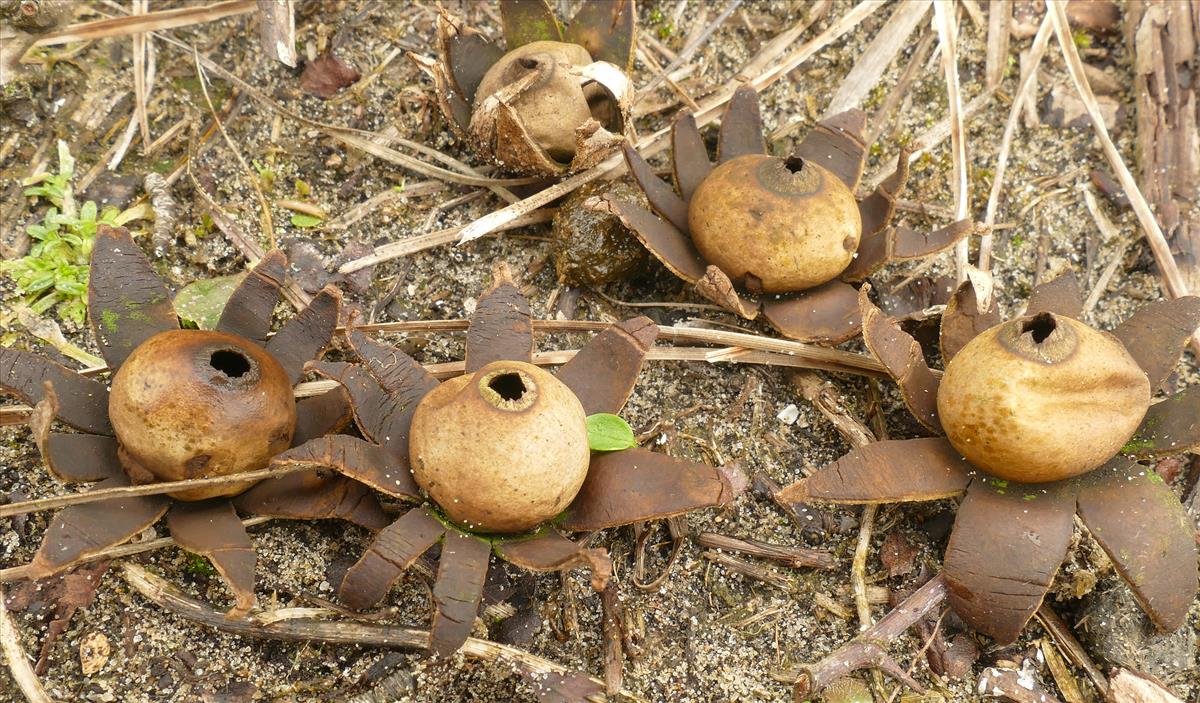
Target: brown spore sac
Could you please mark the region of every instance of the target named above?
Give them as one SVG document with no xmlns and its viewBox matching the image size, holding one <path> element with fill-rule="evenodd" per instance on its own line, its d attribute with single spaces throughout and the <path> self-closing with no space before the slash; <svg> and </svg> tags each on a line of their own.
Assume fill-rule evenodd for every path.
<svg viewBox="0 0 1200 703">
<path fill-rule="evenodd" d="M 114 375 L 109 402 L 109 414 L 119 442 L 119 455 L 128 475 L 136 482 L 151 480 L 170 481 L 228 475 L 265 468 L 271 457 L 289 447 L 296 422 L 295 400 L 288 376 L 273 356 L 260 346 L 241 337 L 220 332 L 193 330 L 172 330 L 152 336 L 137 348 Z M 252 483 L 238 483 L 176 492 L 173 496 L 187 501 L 240 493 Z"/>
</svg>

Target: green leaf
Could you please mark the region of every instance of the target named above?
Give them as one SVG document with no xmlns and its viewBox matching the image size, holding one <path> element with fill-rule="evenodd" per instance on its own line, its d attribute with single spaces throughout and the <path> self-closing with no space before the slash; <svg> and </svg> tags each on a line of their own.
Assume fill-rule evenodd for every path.
<svg viewBox="0 0 1200 703">
<path fill-rule="evenodd" d="M 227 302 L 234 291 L 247 274 L 243 273 L 196 281 L 182 288 L 177 294 L 174 301 L 175 310 L 182 320 L 195 324 L 199 329 L 210 330 L 215 328 Z"/>
<path fill-rule="evenodd" d="M 606 413 L 597 413 L 586 418 L 586 423 L 589 447 L 592 451 L 605 452 L 624 450 L 637 446 L 636 440 L 630 426 L 618 415 Z"/>
<path fill-rule="evenodd" d="M 316 217 L 311 215 L 300 213 L 295 213 L 291 215 L 290 221 L 295 227 L 308 228 L 319 226 L 323 222 L 322 218 Z"/>
</svg>

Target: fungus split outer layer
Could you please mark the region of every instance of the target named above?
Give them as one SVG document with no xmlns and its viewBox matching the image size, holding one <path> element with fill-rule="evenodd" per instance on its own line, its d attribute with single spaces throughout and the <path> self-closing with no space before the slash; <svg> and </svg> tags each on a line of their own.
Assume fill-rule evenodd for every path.
<svg viewBox="0 0 1200 703">
<path fill-rule="evenodd" d="M 896 381 L 913 415 L 939 437 L 876 442 L 850 453 L 782 491 L 782 497 L 845 503 L 878 503 L 942 499 L 964 494 L 943 562 L 951 606 L 971 626 L 1005 644 L 1015 640 L 1040 605 L 1069 546 L 1076 514 L 1103 548 L 1154 624 L 1163 631 L 1180 628 L 1196 595 L 1198 573 L 1193 524 L 1176 496 L 1152 469 L 1134 461 L 1200 448 L 1200 386 L 1187 389 L 1145 409 L 1149 392 L 1160 390 L 1200 321 L 1200 297 L 1158 301 L 1141 308 L 1108 335 L 1080 323 L 1082 300 L 1075 278 L 1067 276 L 1035 288 L 1025 316 L 993 327 L 999 315 L 983 306 L 969 280 L 955 293 L 942 318 L 941 339 L 949 370 L 941 380 L 927 366 L 920 346 L 872 304 L 865 289 L 860 293 L 864 341 Z M 979 454 L 973 443 L 992 444 Z M 1074 360 L 1075 353 L 1096 358 Z"/>
<path fill-rule="evenodd" d="M 321 437 L 276 457 L 274 465 L 298 462 L 340 472 L 415 506 L 378 533 L 362 557 L 347 571 L 338 595 L 353 608 L 368 608 L 381 601 L 404 571 L 433 546 L 442 545 L 435 585 L 431 648 L 443 655 L 457 651 L 472 630 L 491 553 L 515 565 L 540 572 L 590 567 L 593 587 L 604 589 L 612 569 L 606 551 L 569 538 L 565 533 L 595 530 L 679 514 L 702 507 L 728 505 L 745 486 L 745 479 L 735 467 L 717 468 L 640 449 L 587 454 L 586 474 L 578 487 L 572 479 L 581 437 L 557 438 L 548 450 L 542 428 L 518 419 L 505 424 L 504 412 L 518 412 L 525 400 L 516 382 L 535 393 L 563 393 L 548 419 L 549 425 L 582 423 L 585 414 L 619 412 L 631 393 L 646 353 L 657 335 L 657 327 L 644 316 L 605 329 L 553 375 L 532 366 L 533 338 L 529 305 L 501 265 L 494 285 L 479 301 L 467 332 L 466 376 L 440 384 L 422 366 L 396 348 L 375 341 L 352 327 L 346 336 L 360 363 L 317 362 L 311 368 L 341 384 L 350 396 L 356 425 L 365 439 L 342 435 Z M 530 531 L 529 520 L 510 522 L 506 511 L 490 512 L 510 501 L 522 511 L 561 510 L 549 521 Z M 542 507 L 520 492 L 538 482 L 562 493 L 566 509 Z M 487 530 L 526 530 L 515 533 L 473 535 L 462 523 L 480 525 Z M 512 408 L 478 409 L 493 392 Z M 531 477 L 525 472 L 535 464 L 557 476 Z M 468 501 L 479 514 L 458 512 Z M 467 480 L 471 471 L 489 474 Z"/>
<path fill-rule="evenodd" d="M 291 387 L 300 380 L 305 362 L 323 353 L 337 324 L 340 292 L 328 287 L 267 342 L 287 263 L 279 250 L 268 253 L 235 290 L 214 331 L 181 330 L 168 291 L 126 229 L 100 225 L 93 243 L 89 283 L 89 315 L 95 340 L 114 377 L 112 394 L 104 383 L 80 375 L 36 354 L 0 348 L 0 388 L 38 406 L 31 428 L 48 470 L 65 483 L 96 482 L 95 489 L 166 479 L 197 478 L 264 468 L 275 452 L 345 425 L 348 401 L 341 389 L 296 403 Z M 165 514 L 171 535 L 180 546 L 210 559 L 237 599 L 230 616 L 242 615 L 254 606 L 254 551 L 241 521 L 223 488 L 178 494 L 111 499 L 67 507 L 53 517 L 30 569 L 36 579 L 67 570 L 96 553 L 132 538 Z M 367 488 L 347 478 L 307 472 L 263 481 L 236 498 L 238 509 L 247 514 L 307 519 L 342 518 L 376 530 L 387 522 L 381 507 Z M 52 432 L 51 421 L 56 418 L 81 433 Z M 248 486 L 232 484 L 238 493 Z"/>
<path fill-rule="evenodd" d="M 620 144 L 633 92 L 627 73 L 632 67 L 636 10 L 634 0 L 585 0 L 564 30 L 547 0 L 499 0 L 505 47 L 501 48 L 443 11 L 438 18 L 438 59 L 433 61 L 412 53 L 409 57 L 433 78 L 439 104 L 452 130 L 471 143 L 479 154 L 511 172 L 552 177 L 585 169 L 608 157 Z"/>
<path fill-rule="evenodd" d="M 855 287 L 889 261 L 923 258 L 943 251 L 974 231 L 971 221 L 961 220 L 929 234 L 892 224 L 896 200 L 908 178 L 908 152 L 901 150 L 896 170 L 869 195 L 856 199 L 869 145 L 864 143 L 865 113 L 853 109 L 821 121 L 786 159 L 768 156 L 756 90 L 746 85 L 735 91 L 721 119 L 716 166 L 712 164 L 692 113 L 684 112 L 671 126 L 673 186 L 657 177 L 653 169 L 627 142 L 622 148 L 629 170 L 646 195 L 651 210 L 609 195 L 603 202 L 666 268 L 720 306 L 749 320 L 761 316 L 788 338 L 825 344 L 838 344 L 858 335 L 862 324 Z"/>
</svg>

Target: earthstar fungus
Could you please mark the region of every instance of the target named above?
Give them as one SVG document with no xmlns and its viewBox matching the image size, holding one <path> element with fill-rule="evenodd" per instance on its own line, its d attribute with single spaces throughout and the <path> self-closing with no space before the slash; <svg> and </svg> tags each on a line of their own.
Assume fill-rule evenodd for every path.
<svg viewBox="0 0 1200 703">
<path fill-rule="evenodd" d="M 424 552 L 442 545 L 433 595 L 432 649 L 443 656 L 457 651 L 470 633 L 477 613 L 491 554 L 520 567 L 540 572 L 590 567 L 593 587 L 602 591 L 612 571 L 606 550 L 586 547 L 587 539 L 571 540 L 565 533 L 598 530 L 730 503 L 745 484 L 739 472 L 678 459 L 639 448 L 589 454 L 584 419 L 589 414 L 619 412 L 630 395 L 645 356 L 659 330 L 647 317 L 632 318 L 602 331 L 554 374 L 532 366 L 533 338 L 529 305 L 511 280 L 507 267 L 499 266 L 494 286 L 479 300 L 467 333 L 466 375 L 440 383 L 406 354 L 351 327 L 346 336 L 360 363 L 315 362 L 309 368 L 340 383 L 350 395 L 355 422 L 365 440 L 347 435 L 328 435 L 292 449 L 272 461 L 276 465 L 294 462 L 324 465 L 414 506 L 378 533 L 362 557 L 347 572 L 338 594 L 351 608 L 369 608 L 384 599 L 393 584 Z"/>
<path fill-rule="evenodd" d="M 864 142 L 865 114 L 853 109 L 820 121 L 788 158 L 769 157 L 755 89 L 745 86 L 736 90 L 721 119 L 717 165 L 712 164 L 692 113 L 686 111 L 671 125 L 673 187 L 657 177 L 649 164 L 627 143 L 622 147 L 628 168 L 648 198 L 652 212 L 620 198 L 607 197 L 606 203 L 669 270 L 711 300 L 748 320 L 760 315 L 788 338 L 830 344 L 841 343 L 857 335 L 861 326 L 855 286 L 889 261 L 922 258 L 946 250 L 974 229 L 965 219 L 928 234 L 892 224 L 896 199 L 908 179 L 907 152 L 901 153 L 896 170 L 867 197 L 856 199 L 868 148 Z"/>
<path fill-rule="evenodd" d="M 91 253 L 88 306 L 94 337 L 113 377 L 111 388 L 36 354 L 0 348 L 0 389 L 37 406 L 30 426 L 49 471 L 65 483 L 96 482 L 97 489 L 168 480 L 220 476 L 265 468 L 273 455 L 341 425 L 346 403 L 341 389 L 296 403 L 292 388 L 300 379 L 306 362 L 324 352 L 337 324 L 341 293 L 329 287 L 267 340 L 286 265 L 282 252 L 270 251 L 235 289 L 214 331 L 181 329 L 167 289 L 126 229 L 100 226 Z M 168 528 L 180 547 L 209 558 L 237 598 L 231 616 L 244 614 L 254 606 L 254 550 L 237 512 L 306 519 L 341 518 L 378 530 L 387 520 L 371 491 L 349 479 L 308 472 L 263 481 L 251 487 L 243 483 L 171 494 L 109 499 L 67 507 L 53 518 L 30 568 L 35 579 L 70 568 L 95 553 L 128 540 L 166 514 Z M 80 431 L 76 434 L 50 431 L 54 418 Z"/>
<path fill-rule="evenodd" d="M 633 91 L 627 74 L 633 61 L 635 0 L 585 0 L 564 30 L 547 0 L 501 0 L 499 4 L 505 45 L 503 49 L 443 11 L 438 17 L 438 59 L 434 61 L 412 53 L 410 57 L 433 78 L 440 107 L 454 132 L 471 143 L 481 156 L 514 173 L 554 177 L 588 168 L 607 157 L 621 141 Z"/>
<path fill-rule="evenodd" d="M 865 287 L 861 294 L 864 342 L 897 382 L 908 407 L 926 428 L 943 436 L 878 442 L 855 450 L 784 490 L 784 497 L 844 503 L 877 503 L 932 500 L 963 496 L 942 565 L 952 607 L 967 624 L 1003 643 L 1013 642 L 1040 605 L 1070 545 L 1076 514 L 1106 553 L 1156 627 L 1166 632 L 1182 626 L 1197 589 L 1197 558 L 1192 522 L 1176 496 L 1153 469 L 1135 462 L 1200 448 L 1200 387 L 1194 386 L 1149 406 L 1149 395 L 1162 387 L 1200 321 L 1200 297 L 1158 301 L 1144 306 L 1108 334 L 1082 324 L 1082 300 L 1074 277 L 1066 276 L 1034 288 L 1025 315 L 1006 322 L 965 282 L 947 305 L 941 324 L 941 349 L 949 367 L 940 379 L 927 366 L 920 346 L 870 302 Z"/>
</svg>

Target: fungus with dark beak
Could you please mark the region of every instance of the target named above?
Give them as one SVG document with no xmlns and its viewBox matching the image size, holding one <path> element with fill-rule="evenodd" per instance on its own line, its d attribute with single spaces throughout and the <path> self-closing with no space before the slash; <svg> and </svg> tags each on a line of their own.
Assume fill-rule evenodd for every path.
<svg viewBox="0 0 1200 703">
<path fill-rule="evenodd" d="M 604 329 L 554 374 L 532 365 L 533 340 L 530 307 L 502 264 L 492 287 L 479 301 L 467 331 L 466 375 L 440 383 L 400 349 L 374 341 L 352 327 L 346 337 L 361 363 L 317 362 L 312 369 L 340 383 L 350 395 L 356 423 L 365 440 L 346 435 L 326 436 L 294 448 L 273 460 L 273 465 L 299 463 L 340 472 L 414 505 L 378 534 L 360 559 L 347 571 L 338 596 L 353 608 L 373 607 L 385 598 L 393 583 L 426 551 L 442 545 L 433 595 L 432 649 L 445 656 L 459 649 L 471 631 L 478 611 L 491 554 L 517 566 L 538 572 L 590 568 L 594 589 L 604 590 L 613 568 L 607 552 L 567 535 L 671 516 L 708 506 L 728 506 L 745 486 L 745 478 L 736 467 L 712 467 L 635 447 L 609 452 L 590 452 L 585 417 L 599 413 L 617 414 L 626 403 L 658 328 L 643 316 Z"/>
<path fill-rule="evenodd" d="M 0 388 L 50 412 L 35 413 L 34 436 L 49 471 L 67 483 L 97 482 L 96 489 L 165 481 L 233 475 L 265 468 L 274 456 L 292 445 L 341 428 L 349 421 L 348 400 L 340 389 L 296 403 L 293 392 L 307 361 L 323 354 L 337 325 L 341 295 L 330 286 L 268 340 L 287 264 L 281 251 L 269 252 L 233 292 L 214 331 L 181 329 L 168 291 L 126 229 L 101 225 L 95 237 L 90 263 L 88 309 L 94 337 L 113 377 L 111 388 L 35 354 L 0 347 Z M 376 530 L 387 522 L 381 507 L 365 486 L 343 477 L 300 472 L 260 482 L 237 482 L 161 495 L 106 499 L 64 508 L 51 522 L 28 572 L 35 579 L 64 571 L 106 549 L 129 540 L 164 515 L 172 537 L 182 548 L 209 558 L 237 599 L 230 616 L 242 615 L 254 607 L 254 548 L 237 513 L 304 519 L 342 518 Z M 57 418 L 81 433 L 51 432 L 50 421 Z"/>
<path fill-rule="evenodd" d="M 608 156 L 620 145 L 633 88 L 626 74 L 632 67 L 635 9 L 633 0 L 586 0 L 564 30 L 546 0 L 503 0 L 499 2 L 506 49 L 501 49 L 444 12 L 438 18 L 439 57 L 436 62 L 415 54 L 409 56 L 434 79 L 439 103 L 452 129 L 471 143 L 479 154 L 510 172 L 529 175 L 558 176 L 590 167 Z"/>
<path fill-rule="evenodd" d="M 650 209 L 611 195 L 604 197 L 605 209 L 618 216 L 665 267 L 715 303 L 748 320 L 761 316 L 788 338 L 835 345 L 858 335 L 861 327 L 856 287 L 888 262 L 923 258 L 942 252 L 973 232 L 972 222 L 963 219 L 928 234 L 892 224 L 897 197 L 908 180 L 908 152 L 901 149 L 896 170 L 869 195 L 856 199 L 869 146 L 863 140 L 866 118 L 861 110 L 851 110 L 823 119 L 786 158 L 769 156 L 755 89 L 745 85 L 734 93 L 721 119 L 715 167 L 691 112 L 680 114 L 671 127 L 673 187 L 658 177 L 653 168 L 627 143 L 622 147 L 628 167 L 649 201 Z"/>
<path fill-rule="evenodd" d="M 1026 314 L 1005 323 L 968 279 L 948 303 L 941 321 L 941 350 L 948 367 L 940 379 L 927 366 L 920 345 L 870 302 L 865 286 L 860 296 L 864 342 L 898 384 L 906 404 L 920 422 L 939 436 L 878 442 L 859 448 L 780 492 L 781 500 L 874 503 L 934 500 L 963 495 L 943 563 L 950 605 L 967 624 L 1005 644 L 1015 640 L 1041 603 L 1072 542 L 1076 515 L 1104 550 L 1154 624 L 1165 632 L 1183 626 L 1197 590 L 1197 561 L 1193 523 L 1178 498 L 1153 469 L 1136 461 L 1200 448 L 1200 387 L 1194 386 L 1149 406 L 1151 393 L 1160 389 L 1177 364 L 1186 343 L 1200 323 L 1200 297 L 1186 297 L 1149 303 L 1107 334 L 1082 323 L 1082 299 L 1074 277 L 1066 276 L 1033 289 Z"/>
</svg>

